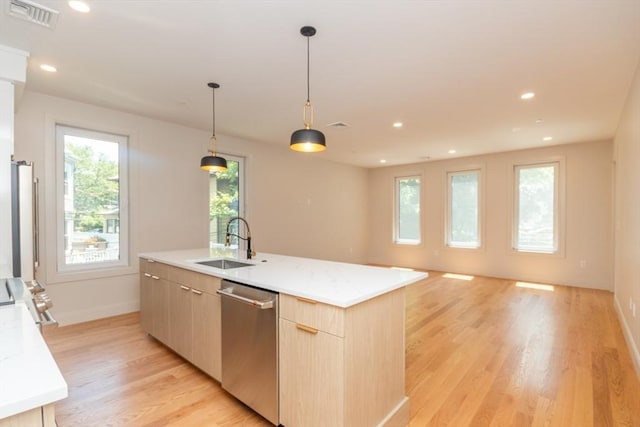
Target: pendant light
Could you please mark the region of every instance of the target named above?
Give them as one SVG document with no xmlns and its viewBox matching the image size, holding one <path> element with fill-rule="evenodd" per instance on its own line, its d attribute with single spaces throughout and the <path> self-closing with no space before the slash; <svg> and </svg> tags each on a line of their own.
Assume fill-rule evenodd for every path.
<svg viewBox="0 0 640 427">
<path fill-rule="evenodd" d="M 227 160 L 217 155 L 216 150 L 216 144 L 217 142 L 215 132 L 215 90 L 221 86 L 217 83 L 209 82 L 208 87 L 212 88 L 212 135 L 210 139 L 209 155 L 202 157 L 200 167 L 201 169 L 210 172 L 219 172 L 227 170 Z"/>
<path fill-rule="evenodd" d="M 323 133 L 317 130 L 311 129 L 313 122 L 313 107 L 310 101 L 309 66 L 309 38 L 316 34 L 316 28 L 309 26 L 305 26 L 301 28 L 300 33 L 307 38 L 307 99 L 303 109 L 304 128 L 294 131 L 291 136 L 290 147 L 292 150 L 304 152 L 315 152 L 324 151 L 326 147 L 325 137 Z"/>
</svg>

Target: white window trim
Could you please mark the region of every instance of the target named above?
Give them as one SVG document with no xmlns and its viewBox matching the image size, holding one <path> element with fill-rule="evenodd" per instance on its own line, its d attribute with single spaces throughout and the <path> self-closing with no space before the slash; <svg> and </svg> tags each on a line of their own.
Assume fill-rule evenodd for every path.
<svg viewBox="0 0 640 427">
<path fill-rule="evenodd" d="M 484 201 L 484 167 L 470 167 L 463 169 L 448 170 L 445 174 L 445 182 L 447 187 L 445 193 L 445 227 L 444 246 L 449 249 L 477 251 L 483 248 L 484 216 Z M 472 245 L 451 244 L 450 238 L 451 234 L 451 204 L 452 200 L 451 189 L 451 177 L 458 175 L 465 175 L 471 173 L 478 173 L 478 215 L 477 219 L 478 229 L 478 245 Z"/>
<path fill-rule="evenodd" d="M 129 152 L 132 146 L 135 146 L 136 134 L 134 130 L 120 129 L 110 129 L 98 123 L 91 123 L 45 114 L 46 129 L 45 160 L 44 204 L 43 212 L 53 212 L 53 214 L 41 215 L 45 230 L 44 238 L 46 251 L 46 259 L 43 266 L 46 273 L 45 282 L 52 284 L 119 276 L 137 273 L 137 264 L 133 263 L 131 257 L 133 253 L 130 226 L 132 220 L 129 203 L 131 182 L 131 175 L 129 171 L 131 162 Z M 64 233 L 58 216 L 62 214 L 64 208 L 59 205 L 63 199 L 63 177 L 64 169 L 60 170 L 60 156 L 64 156 L 58 145 L 57 126 L 64 126 L 76 129 L 90 129 L 99 134 L 115 135 L 124 136 L 127 140 L 127 149 L 119 151 L 120 156 L 125 155 L 125 162 L 120 158 L 121 199 L 120 214 L 120 260 L 116 263 L 96 263 L 87 268 L 58 270 L 58 256 L 63 244 L 63 238 L 58 237 Z"/>
<path fill-rule="evenodd" d="M 509 244 L 511 253 L 515 254 L 548 257 L 565 257 L 566 217 L 566 195 L 565 191 L 566 185 L 566 162 L 564 157 L 552 157 L 533 161 L 512 163 L 510 178 L 511 184 L 510 201 L 511 213 L 510 217 L 511 221 L 511 238 Z M 516 244 L 518 235 L 519 197 L 517 171 L 522 168 L 543 166 L 547 165 L 556 165 L 556 179 L 554 183 L 555 189 L 554 205 L 555 203 L 554 218 L 555 228 L 554 233 L 555 251 L 538 251 L 518 249 Z"/>
<path fill-rule="evenodd" d="M 418 246 L 423 245 L 423 214 L 424 210 L 423 195 L 424 190 L 422 174 L 411 174 L 407 175 L 399 176 L 394 177 L 393 186 L 394 184 L 393 195 L 393 219 L 392 230 L 393 243 L 397 245 L 410 246 Z M 413 239 L 403 239 L 399 238 L 399 202 L 398 184 L 400 180 L 406 179 L 410 179 L 415 178 L 419 179 L 420 185 L 420 193 L 419 197 L 420 207 L 420 212 L 418 224 L 419 224 L 419 237 L 417 240 Z"/>
</svg>

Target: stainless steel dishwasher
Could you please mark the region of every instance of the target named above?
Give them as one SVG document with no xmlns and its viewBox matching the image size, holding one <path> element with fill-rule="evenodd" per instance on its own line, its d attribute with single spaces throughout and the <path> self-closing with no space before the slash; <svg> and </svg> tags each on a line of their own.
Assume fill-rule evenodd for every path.
<svg viewBox="0 0 640 427">
<path fill-rule="evenodd" d="M 222 334 L 222 366 L 221 383 L 223 388 L 275 425 L 278 424 L 278 294 L 273 292 L 222 279 L 221 288 L 217 291 L 221 298 Z"/>
</svg>

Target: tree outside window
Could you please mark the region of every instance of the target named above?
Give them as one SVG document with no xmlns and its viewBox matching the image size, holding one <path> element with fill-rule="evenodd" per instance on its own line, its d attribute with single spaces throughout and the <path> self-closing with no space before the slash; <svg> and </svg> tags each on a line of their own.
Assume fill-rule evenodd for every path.
<svg viewBox="0 0 640 427">
<path fill-rule="evenodd" d="M 421 198 L 420 181 L 420 177 L 415 176 L 411 177 L 396 178 L 396 188 L 395 239 L 396 243 L 407 244 L 417 244 L 421 241 L 420 218 L 420 202 Z"/>
<path fill-rule="evenodd" d="M 557 251 L 557 175 L 558 163 L 551 164 L 516 166 L 516 227 L 514 247 L 518 251 L 537 252 L 545 252 L 549 253 Z"/>
<path fill-rule="evenodd" d="M 227 161 L 227 170 L 223 172 L 210 173 L 209 213 L 210 227 L 210 246 L 213 247 L 225 244 L 226 228 L 228 223 L 231 218 L 242 215 L 242 179 L 243 159 L 239 158 L 233 159 L 226 155 Z M 238 222 L 233 222 L 231 230 L 234 234 L 238 234 Z M 231 243 L 233 245 L 237 245 L 237 238 L 233 237 Z"/>
</svg>

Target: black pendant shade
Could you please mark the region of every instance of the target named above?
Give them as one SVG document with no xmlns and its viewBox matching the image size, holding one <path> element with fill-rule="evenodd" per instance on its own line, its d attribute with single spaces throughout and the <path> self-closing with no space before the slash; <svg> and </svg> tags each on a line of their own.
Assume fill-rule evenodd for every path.
<svg viewBox="0 0 640 427">
<path fill-rule="evenodd" d="M 211 172 L 215 172 L 224 171 L 227 169 L 227 161 L 223 158 L 214 153 L 212 153 L 204 157 L 201 160 L 200 168 L 207 171 Z"/>
<path fill-rule="evenodd" d="M 290 147 L 293 150 L 303 152 L 318 152 L 326 149 L 326 143 L 324 134 L 318 130 L 310 129 L 300 129 L 293 132 L 291 136 Z"/>
<path fill-rule="evenodd" d="M 200 168 L 203 170 L 210 172 L 219 172 L 227 170 L 227 160 L 217 155 L 215 146 L 217 141 L 215 134 L 215 90 L 221 86 L 217 83 L 209 82 L 208 87 L 212 88 L 212 127 L 211 146 L 209 149 L 209 154 L 201 159 Z"/>
<path fill-rule="evenodd" d="M 310 88 L 309 77 L 310 73 L 309 60 L 309 38 L 316 34 L 316 28 L 309 26 L 305 26 L 301 28 L 300 33 L 307 38 L 307 100 L 303 108 L 303 112 L 304 128 L 294 131 L 291 136 L 290 145 L 291 150 L 303 152 L 318 152 L 326 150 L 326 143 L 324 134 L 317 130 L 312 129 L 313 119 L 313 107 L 310 101 Z"/>
</svg>

